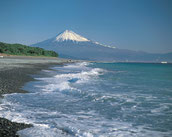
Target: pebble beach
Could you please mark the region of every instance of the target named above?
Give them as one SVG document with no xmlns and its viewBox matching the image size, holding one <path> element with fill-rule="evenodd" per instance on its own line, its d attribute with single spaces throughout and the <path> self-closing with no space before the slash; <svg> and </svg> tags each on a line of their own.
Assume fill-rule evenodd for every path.
<svg viewBox="0 0 172 137">
<path fill-rule="evenodd" d="M 34 57 L 23 57 L 12 56 L 8 57 L 1 57 L 0 60 L 0 106 L 1 104 L 1 98 L 2 100 L 4 94 L 19 93 L 23 93 L 27 92 L 22 89 L 22 88 L 26 82 L 28 82 L 34 80 L 34 79 L 30 76 L 40 72 L 40 71 L 44 69 L 48 69 L 51 66 L 60 64 L 67 63 L 71 62 L 71 60 L 60 59 L 54 58 Z M 4 118 L 0 118 L 0 137 L 17 137 L 16 132 L 25 128 L 31 127 L 32 125 L 22 123 L 18 123 L 10 121 Z"/>
</svg>

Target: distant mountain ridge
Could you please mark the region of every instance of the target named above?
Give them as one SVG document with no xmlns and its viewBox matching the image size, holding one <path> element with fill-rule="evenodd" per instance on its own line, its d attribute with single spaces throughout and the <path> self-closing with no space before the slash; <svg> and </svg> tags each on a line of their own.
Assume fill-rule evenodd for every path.
<svg viewBox="0 0 172 137">
<path fill-rule="evenodd" d="M 172 53 L 162 54 L 149 53 L 138 51 L 134 51 L 125 49 L 121 49 L 114 47 L 106 45 L 101 44 L 88 39 L 72 31 L 68 30 L 67 30 L 50 39 L 31 45 L 31 46 L 44 48 L 49 50 L 53 50 L 57 52 L 58 52 L 60 57 L 75 59 L 89 60 L 96 61 L 111 61 L 140 62 L 158 62 L 165 61 L 172 62 Z"/>
</svg>

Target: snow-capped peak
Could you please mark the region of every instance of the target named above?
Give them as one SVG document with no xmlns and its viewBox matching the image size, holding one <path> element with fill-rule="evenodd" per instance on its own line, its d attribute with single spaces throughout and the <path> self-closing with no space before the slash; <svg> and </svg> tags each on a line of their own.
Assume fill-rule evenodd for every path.
<svg viewBox="0 0 172 137">
<path fill-rule="evenodd" d="M 56 37 L 56 41 L 63 41 L 70 40 L 75 41 L 82 42 L 91 41 L 89 40 L 88 39 L 81 36 L 77 34 L 72 31 L 68 30 L 65 30 L 64 32 L 60 34 Z"/>
</svg>

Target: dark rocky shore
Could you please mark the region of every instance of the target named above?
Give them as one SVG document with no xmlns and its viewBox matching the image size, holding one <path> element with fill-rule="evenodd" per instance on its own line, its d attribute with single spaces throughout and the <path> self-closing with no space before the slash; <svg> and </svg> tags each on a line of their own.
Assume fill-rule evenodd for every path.
<svg viewBox="0 0 172 137">
<path fill-rule="evenodd" d="M 31 127 L 32 125 L 21 123 L 12 122 L 6 119 L 2 118 L 0 118 L 0 137 L 18 137 L 20 136 L 16 135 L 16 133 L 19 129 L 20 130 Z"/>
<path fill-rule="evenodd" d="M 25 64 L 24 67 L 16 67 L 9 69 L 6 70 L 6 69 L 0 71 L 0 97 L 2 94 L 17 93 L 23 93 L 27 92 L 21 89 L 21 88 L 25 83 L 30 81 L 34 79 L 29 75 L 32 75 L 37 73 L 41 70 L 44 69 L 48 69 L 49 66 L 54 64 L 50 64 L 50 63 L 48 64 Z"/>
<path fill-rule="evenodd" d="M 32 75 L 37 73 L 41 70 L 43 69 L 47 69 L 52 65 L 59 64 L 59 62 L 57 63 L 53 62 L 49 63 L 45 62 L 47 63 L 39 63 L 27 64 L 29 63 L 24 64 L 18 64 L 14 67 L 12 67 L 7 64 L 6 63 L 4 68 L 0 68 L 0 98 L 1 97 L 3 98 L 2 94 L 19 93 L 24 93 L 27 92 L 21 89 L 27 81 L 28 82 L 34 80 L 31 76 Z M 31 127 L 32 125 L 21 123 L 12 122 L 4 118 L 0 118 L 0 137 L 17 137 L 16 132 L 25 128 Z M 0 67 L 3 65 L 4 65 L 4 63 L 0 62 Z M 20 66 L 22 65 L 22 67 Z M 2 59 L 1 60 L 2 62 Z"/>
</svg>

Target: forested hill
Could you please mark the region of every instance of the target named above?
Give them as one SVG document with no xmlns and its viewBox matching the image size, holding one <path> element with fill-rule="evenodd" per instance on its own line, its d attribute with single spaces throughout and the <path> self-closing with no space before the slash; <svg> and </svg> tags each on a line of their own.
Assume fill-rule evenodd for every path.
<svg viewBox="0 0 172 137">
<path fill-rule="evenodd" d="M 1 42 L 0 43 L 0 53 L 2 53 L 12 55 L 18 55 L 33 56 L 43 56 L 54 57 L 58 57 L 58 54 L 56 52 L 48 50 L 44 50 L 43 48 L 34 47 L 30 47 L 25 45 L 19 44 L 9 44 Z"/>
</svg>

